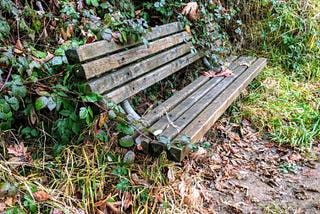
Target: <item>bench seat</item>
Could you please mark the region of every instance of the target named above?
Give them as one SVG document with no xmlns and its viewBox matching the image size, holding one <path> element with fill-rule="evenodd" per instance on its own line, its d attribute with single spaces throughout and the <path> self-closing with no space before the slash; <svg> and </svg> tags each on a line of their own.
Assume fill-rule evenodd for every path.
<svg viewBox="0 0 320 214">
<path fill-rule="evenodd" d="M 266 64 L 266 59 L 262 58 L 257 59 L 245 57 L 237 58 L 233 57 L 229 68 L 234 71 L 234 75 L 227 77 L 218 77 L 210 78 L 201 76 L 157 107 L 141 118 L 142 126 L 146 127 L 151 133 L 148 137 L 144 136 L 140 136 L 137 142 L 141 142 L 143 150 L 155 155 L 159 154 L 164 150 L 168 151 L 168 158 L 176 161 L 180 161 L 189 153 L 190 149 L 188 145 L 198 141 L 210 128 L 215 122 L 238 96 L 241 92 L 258 74 L 262 70 Z M 167 143 L 171 144 L 169 147 Z"/>
<path fill-rule="evenodd" d="M 116 44 L 115 42 L 101 41 L 85 45 L 66 51 L 66 55 L 70 64 L 76 64 L 75 73 L 86 80 L 89 91 L 100 94 L 104 97 L 104 101 L 111 100 L 116 104 L 120 104 L 145 89 L 179 71 L 183 71 L 185 67 L 204 57 L 204 52 L 190 53 L 192 35 L 185 30 L 180 23 L 176 22 L 153 28 L 151 32 L 145 35 L 148 44 L 129 40 L 126 44 Z M 210 78 L 201 76 L 150 112 L 144 116 L 135 123 L 140 132 L 136 139 L 136 143 L 141 143 L 143 150 L 154 155 L 158 154 L 164 150 L 168 152 L 168 157 L 179 162 L 189 153 L 189 145 L 199 140 L 241 92 L 263 68 L 266 64 L 266 59 L 245 57 L 230 57 L 230 69 L 234 71 L 234 75 L 227 77 L 218 77 Z"/>
</svg>

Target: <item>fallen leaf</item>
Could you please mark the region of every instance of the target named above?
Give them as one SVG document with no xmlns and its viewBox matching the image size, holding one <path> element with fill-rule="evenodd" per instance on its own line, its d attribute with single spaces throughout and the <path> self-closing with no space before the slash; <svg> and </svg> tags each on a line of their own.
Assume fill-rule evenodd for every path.
<svg viewBox="0 0 320 214">
<path fill-rule="evenodd" d="M 20 50 L 23 50 L 23 46 L 19 38 L 16 42 L 15 47 L 16 48 Z"/>
<path fill-rule="evenodd" d="M 73 26 L 71 25 L 70 24 L 67 28 L 67 32 L 66 35 L 67 33 L 67 38 L 70 38 L 72 36 L 73 32 Z"/>
<path fill-rule="evenodd" d="M 89 34 L 87 37 L 86 41 L 86 45 L 87 44 L 94 42 L 96 40 L 96 36 L 94 35 Z"/>
<path fill-rule="evenodd" d="M 185 7 L 183 9 L 181 13 L 184 15 L 186 15 L 189 20 L 192 21 L 193 21 L 199 18 L 199 6 L 197 2 L 190 2 L 188 3 L 187 3 Z"/>
<path fill-rule="evenodd" d="M 62 27 L 60 30 L 61 37 L 64 38 L 62 39 L 66 41 L 68 38 L 67 34 L 66 33 Z"/>
<path fill-rule="evenodd" d="M 64 212 L 58 209 L 54 208 L 52 214 L 64 214 Z"/>
<path fill-rule="evenodd" d="M 6 206 L 6 204 L 4 202 L 0 201 L 0 212 L 3 212 L 5 210 Z"/>
<path fill-rule="evenodd" d="M 14 49 L 14 53 L 18 54 L 22 54 L 24 52 L 22 50 L 15 48 Z"/>
<path fill-rule="evenodd" d="M 124 209 L 124 210 L 128 210 L 133 204 L 132 199 L 133 201 L 133 197 L 131 193 L 129 192 L 125 192 L 123 198 L 123 205 L 122 205 Z"/>
<path fill-rule="evenodd" d="M 207 154 L 207 150 L 201 147 L 199 147 L 199 149 L 195 152 L 190 153 L 190 158 L 195 159 L 206 157 L 204 156 Z"/>
<path fill-rule="evenodd" d="M 120 41 L 120 36 L 121 36 L 119 32 L 112 32 L 112 35 L 114 42 L 119 43 Z"/>
<path fill-rule="evenodd" d="M 216 73 L 214 71 L 210 70 L 206 72 L 202 72 L 202 76 L 203 75 L 210 78 L 213 77 L 217 76 L 216 75 Z"/>
<path fill-rule="evenodd" d="M 137 10 L 133 13 L 135 13 L 135 17 L 138 18 L 140 18 L 140 14 L 142 10 Z"/>
<path fill-rule="evenodd" d="M 178 188 L 180 192 L 180 196 L 184 196 L 186 192 L 186 183 L 183 179 L 178 186 Z"/>
<path fill-rule="evenodd" d="M 32 193 L 34 198 L 35 198 L 36 201 L 40 202 L 45 201 L 49 199 L 50 199 L 51 196 L 49 194 L 42 190 Z"/>
<path fill-rule="evenodd" d="M 12 145 L 14 146 L 10 145 L 7 149 L 8 154 L 12 154 L 14 157 L 10 159 L 13 162 L 17 161 L 18 162 L 25 162 L 32 163 L 33 161 L 32 157 L 31 157 L 30 153 L 27 153 L 27 148 L 24 147 L 24 143 L 22 142 L 23 143 Z M 16 157 L 15 159 L 13 158 Z"/>
<path fill-rule="evenodd" d="M 140 179 L 136 173 L 133 173 L 131 176 L 132 181 L 137 185 L 140 185 L 148 187 L 151 185 L 146 181 L 142 179 Z"/>
<path fill-rule="evenodd" d="M 191 31 L 190 26 L 188 25 L 186 25 L 185 28 L 188 33 L 192 32 Z"/>
<path fill-rule="evenodd" d="M 169 183 L 173 183 L 175 180 L 174 171 L 172 167 L 169 167 L 168 169 L 167 176 Z"/>
<path fill-rule="evenodd" d="M 24 147 L 24 143 L 22 142 L 23 143 L 12 145 L 10 145 L 7 149 L 8 154 L 11 154 L 17 157 L 18 157 L 26 155 L 27 148 Z"/>
<path fill-rule="evenodd" d="M 290 155 L 289 160 L 292 162 L 294 162 L 301 159 L 301 155 L 293 153 L 293 154 Z"/>
<path fill-rule="evenodd" d="M 232 70 L 231 70 L 226 67 L 222 67 L 221 72 L 215 75 L 216 76 L 224 76 L 225 77 L 234 75 Z"/>
</svg>

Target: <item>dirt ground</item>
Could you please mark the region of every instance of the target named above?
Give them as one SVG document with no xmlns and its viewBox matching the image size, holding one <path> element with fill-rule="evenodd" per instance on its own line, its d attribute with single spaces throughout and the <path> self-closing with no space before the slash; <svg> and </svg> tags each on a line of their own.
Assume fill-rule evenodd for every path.
<svg viewBox="0 0 320 214">
<path fill-rule="evenodd" d="M 187 160 L 184 161 L 182 169 L 176 176 L 177 178 L 171 185 L 182 198 L 185 208 L 184 213 L 296 213 L 308 213 L 312 214 L 320 212 L 320 142 L 315 142 L 313 153 L 303 153 L 284 147 L 275 145 L 269 141 L 261 139 L 250 126 L 249 121 L 243 121 L 241 126 L 228 123 L 226 119 L 216 123 L 212 129 L 204 138 L 202 142 L 209 142 L 211 146 L 205 149 L 199 147 L 198 151 L 190 154 Z"/>
</svg>

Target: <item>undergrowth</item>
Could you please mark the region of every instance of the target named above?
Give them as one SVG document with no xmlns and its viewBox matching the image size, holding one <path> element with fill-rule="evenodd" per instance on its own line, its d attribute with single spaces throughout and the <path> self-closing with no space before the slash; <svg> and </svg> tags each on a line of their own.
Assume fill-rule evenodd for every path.
<svg viewBox="0 0 320 214">
<path fill-rule="evenodd" d="M 183 22 L 195 37 L 193 52 L 200 48 L 208 48 L 210 41 L 222 40 L 221 45 L 206 53 L 213 62 L 222 63 L 218 58 L 237 49 L 239 54 L 247 53 L 268 58 L 270 64 L 250 87 L 246 100 L 237 103 L 231 109 L 236 119 L 243 118 L 249 119 L 255 127 L 266 133 L 275 142 L 302 148 L 312 148 L 313 143 L 319 140 L 320 120 L 319 110 L 320 52 L 320 4 L 318 0 L 288 1 L 267 0 L 251 1 L 198 1 L 201 15 L 199 20 L 191 21 L 180 14 L 186 3 L 180 0 L 124 1 L 101 1 L 97 0 L 75 1 L 25 1 L 2 0 L 0 15 L 0 120 L 0 211 L 6 213 L 92 213 L 104 208 L 126 211 L 146 212 L 165 212 L 176 205 L 175 194 L 166 186 L 171 175 L 169 171 L 177 165 L 166 160 L 165 154 L 158 158 L 153 158 L 135 153 L 137 149 L 131 136 L 134 130 L 119 108 L 111 104 L 104 106 L 100 105 L 101 96 L 86 92 L 85 85 L 72 74 L 72 66 L 68 65 L 64 53 L 67 49 L 102 39 L 124 43 L 130 38 L 148 43 L 143 36 L 150 27 L 179 20 Z M 205 21 L 211 21 L 218 31 L 210 33 L 205 27 Z M 156 96 L 156 91 L 145 91 Z"/>
</svg>

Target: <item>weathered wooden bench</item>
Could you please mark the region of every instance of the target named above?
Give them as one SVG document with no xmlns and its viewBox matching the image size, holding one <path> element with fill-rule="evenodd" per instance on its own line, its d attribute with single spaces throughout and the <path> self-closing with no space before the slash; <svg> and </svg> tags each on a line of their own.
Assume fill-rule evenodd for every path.
<svg viewBox="0 0 320 214">
<path fill-rule="evenodd" d="M 205 56 L 200 50 L 195 54 L 190 53 L 191 42 L 185 42 L 191 39 L 191 34 L 185 31 L 179 23 L 172 23 L 153 28 L 151 32 L 144 36 L 149 40 L 149 46 L 138 42 L 129 41 L 121 46 L 113 42 L 101 41 L 84 45 L 66 52 L 69 63 L 81 65 L 76 72 L 86 78 L 89 91 L 103 95 L 105 100 L 110 99 L 117 104 L 124 102 L 128 113 L 140 121 L 138 128 L 145 127 L 152 132 L 137 136 L 136 142 L 141 143 L 143 150 L 152 154 L 157 154 L 167 149 L 168 158 L 180 162 L 188 153 L 191 148 L 185 144 L 191 144 L 199 140 L 237 97 L 241 92 L 266 65 L 266 59 L 245 57 L 230 57 L 230 69 L 234 71 L 234 76 L 220 77 L 209 78 L 202 75 L 184 88 L 176 93 L 154 109 L 140 118 L 128 105 L 127 99 L 132 96 L 200 59 Z"/>
</svg>

